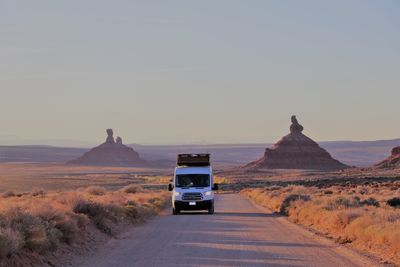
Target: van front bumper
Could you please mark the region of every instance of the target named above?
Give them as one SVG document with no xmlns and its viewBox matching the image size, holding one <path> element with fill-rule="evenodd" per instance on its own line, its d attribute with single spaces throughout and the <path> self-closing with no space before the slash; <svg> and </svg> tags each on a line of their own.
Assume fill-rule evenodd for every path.
<svg viewBox="0 0 400 267">
<path fill-rule="evenodd" d="M 174 201 L 174 208 L 180 210 L 207 210 L 211 208 L 213 204 L 213 200 L 205 200 L 203 201 L 190 201 L 196 203 L 196 205 L 192 205 L 188 204 L 191 202 L 187 201 Z"/>
</svg>

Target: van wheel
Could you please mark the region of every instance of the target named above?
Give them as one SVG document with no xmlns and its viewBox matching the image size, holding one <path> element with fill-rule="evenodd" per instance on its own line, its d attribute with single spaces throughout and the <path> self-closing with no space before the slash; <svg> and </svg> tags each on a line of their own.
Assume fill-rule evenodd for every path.
<svg viewBox="0 0 400 267">
<path fill-rule="evenodd" d="M 212 205 L 208 210 L 208 214 L 214 214 L 214 206 L 212 203 Z"/>
<path fill-rule="evenodd" d="M 172 214 L 175 215 L 176 215 L 180 214 L 180 210 L 175 208 L 173 208 Z"/>
</svg>

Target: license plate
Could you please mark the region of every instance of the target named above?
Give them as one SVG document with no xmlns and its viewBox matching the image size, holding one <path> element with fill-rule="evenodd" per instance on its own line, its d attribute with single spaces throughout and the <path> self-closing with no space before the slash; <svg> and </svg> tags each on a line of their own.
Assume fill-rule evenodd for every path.
<svg viewBox="0 0 400 267">
<path fill-rule="evenodd" d="M 196 204 L 196 202 L 189 202 L 190 207 L 191 206 L 195 206 Z"/>
</svg>

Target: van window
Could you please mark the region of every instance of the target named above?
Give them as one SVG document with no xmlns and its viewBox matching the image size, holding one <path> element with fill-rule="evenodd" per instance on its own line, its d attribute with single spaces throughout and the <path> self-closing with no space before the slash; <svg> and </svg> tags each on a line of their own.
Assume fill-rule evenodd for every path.
<svg viewBox="0 0 400 267">
<path fill-rule="evenodd" d="M 209 187 L 210 185 L 210 175 L 206 174 L 185 174 L 183 175 L 176 175 L 176 181 L 175 186 L 178 187 Z"/>
</svg>

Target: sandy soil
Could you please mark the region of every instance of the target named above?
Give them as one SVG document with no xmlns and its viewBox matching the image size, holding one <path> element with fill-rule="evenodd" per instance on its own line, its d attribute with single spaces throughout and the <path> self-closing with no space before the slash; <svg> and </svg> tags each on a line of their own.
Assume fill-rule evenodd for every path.
<svg viewBox="0 0 400 267">
<path fill-rule="evenodd" d="M 109 167 L 87 166 L 73 166 L 62 164 L 48 164 L 26 163 L 0 163 L 0 193 L 10 190 L 17 192 L 23 192 L 30 191 L 35 188 L 40 188 L 46 190 L 73 190 L 81 187 L 94 186 L 101 186 L 110 189 L 119 189 L 129 184 L 136 183 L 148 186 L 155 181 L 157 177 L 165 176 L 169 174 L 168 170 L 162 169 L 129 168 L 127 167 Z"/>
</svg>

